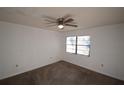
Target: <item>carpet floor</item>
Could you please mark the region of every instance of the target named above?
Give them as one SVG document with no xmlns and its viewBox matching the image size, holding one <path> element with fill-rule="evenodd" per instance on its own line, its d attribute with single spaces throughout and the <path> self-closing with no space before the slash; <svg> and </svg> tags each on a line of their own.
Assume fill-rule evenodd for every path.
<svg viewBox="0 0 124 93">
<path fill-rule="evenodd" d="M 70 63 L 63 61 L 59 61 L 61 62 L 54 63 L 37 69 L 20 74 L 12 77 L 1 80 L 0 79 L 0 84 L 3 85 L 123 85 L 124 83 L 124 81 L 119 80 L 102 74 L 98 73 L 95 72 L 84 68 Z"/>
</svg>

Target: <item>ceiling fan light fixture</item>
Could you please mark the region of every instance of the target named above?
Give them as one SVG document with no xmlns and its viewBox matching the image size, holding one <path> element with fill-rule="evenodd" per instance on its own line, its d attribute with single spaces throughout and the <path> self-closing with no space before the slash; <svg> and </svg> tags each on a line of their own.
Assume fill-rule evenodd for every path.
<svg viewBox="0 0 124 93">
<path fill-rule="evenodd" d="M 64 25 L 60 24 L 58 26 L 59 29 L 63 29 L 64 27 Z"/>
</svg>

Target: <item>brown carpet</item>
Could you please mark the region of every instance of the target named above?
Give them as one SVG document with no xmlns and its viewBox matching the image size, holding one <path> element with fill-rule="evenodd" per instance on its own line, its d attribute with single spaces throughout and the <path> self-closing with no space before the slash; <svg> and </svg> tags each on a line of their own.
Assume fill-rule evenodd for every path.
<svg viewBox="0 0 124 93">
<path fill-rule="evenodd" d="M 60 62 L 54 63 L 37 69 L 18 75 L 2 80 L 0 82 L 1 85 L 49 85 L 47 84 L 54 85 L 85 85 L 86 84 L 91 85 L 89 84 L 96 85 L 113 85 L 124 84 L 124 81 L 119 80 L 103 75 L 99 73 L 94 72 L 89 70 L 75 65 L 67 62 L 61 61 Z"/>
</svg>

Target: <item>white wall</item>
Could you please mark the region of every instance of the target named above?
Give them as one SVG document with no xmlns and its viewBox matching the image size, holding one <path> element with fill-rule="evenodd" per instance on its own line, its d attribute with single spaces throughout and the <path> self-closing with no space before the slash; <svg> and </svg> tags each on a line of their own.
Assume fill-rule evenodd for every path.
<svg viewBox="0 0 124 93">
<path fill-rule="evenodd" d="M 44 30 L 36 28 L 29 27 L 21 25 L 4 22 L 0 22 L 0 79 L 2 79 L 11 76 L 37 68 L 51 63 L 56 62 L 60 60 L 64 60 L 89 69 L 120 79 L 124 80 L 124 72 L 123 74 L 124 68 L 124 39 L 124 24 L 120 24 L 100 27 L 92 28 L 84 30 L 65 32 L 57 32 Z M 65 51 L 65 42 L 66 36 L 70 36 L 72 35 L 90 35 L 91 37 L 91 55 L 92 56 L 88 57 L 82 55 L 78 55 L 67 53 Z M 105 65 L 103 66 L 105 67 L 101 67 L 101 64 Z M 17 68 L 16 65 L 20 65 Z"/>
<path fill-rule="evenodd" d="M 124 80 L 124 46 L 124 24 L 118 24 L 114 25 L 104 26 L 101 27 L 91 28 L 84 30 L 75 31 L 65 32 L 63 34 L 63 44 L 64 42 L 63 51 L 63 60 L 70 62 L 95 71 L 98 72 L 114 77 L 119 79 Z M 68 53 L 65 52 L 65 42 L 66 36 L 70 36 L 72 35 L 90 35 L 91 37 L 91 56 L 89 57 L 81 55 L 77 55 Z M 101 67 L 101 65 L 102 64 L 105 66 Z"/>
<path fill-rule="evenodd" d="M 51 63 L 59 61 L 61 59 L 60 56 L 60 34 L 59 32 L 43 30 L 41 29 L 29 27 L 21 25 L 4 22 L 0 22 L 0 79 L 2 79 L 8 77 L 30 70 L 46 65 Z M 18 67 L 15 66 L 18 65 Z"/>
</svg>

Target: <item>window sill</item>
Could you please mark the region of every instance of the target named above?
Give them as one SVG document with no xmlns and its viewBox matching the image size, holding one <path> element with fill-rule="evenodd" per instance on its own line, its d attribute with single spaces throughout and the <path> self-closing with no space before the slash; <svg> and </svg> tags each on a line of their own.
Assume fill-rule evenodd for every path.
<svg viewBox="0 0 124 93">
<path fill-rule="evenodd" d="M 88 55 L 79 54 L 75 53 L 65 52 L 69 54 L 79 55 L 83 56 L 90 57 L 90 54 Z"/>
</svg>

